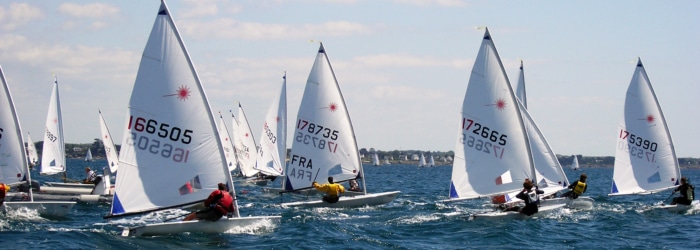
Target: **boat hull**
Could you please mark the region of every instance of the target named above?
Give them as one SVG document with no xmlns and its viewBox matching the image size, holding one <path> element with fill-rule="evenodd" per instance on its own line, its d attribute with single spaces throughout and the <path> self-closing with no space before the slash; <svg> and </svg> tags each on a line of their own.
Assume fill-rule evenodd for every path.
<svg viewBox="0 0 700 250">
<path fill-rule="evenodd" d="M 279 194 L 280 192 L 284 192 L 293 194 L 308 195 L 314 195 L 321 194 L 321 192 L 320 192 L 315 189 L 310 189 L 302 190 L 291 192 L 286 192 L 286 190 L 279 188 L 263 188 L 263 192 L 268 193 L 275 194 Z M 364 195 L 364 193 L 363 192 L 351 191 L 347 191 L 347 188 L 346 190 L 343 194 L 343 196 L 353 196 Z"/>
<path fill-rule="evenodd" d="M 401 191 L 393 191 L 391 192 L 387 192 L 354 196 L 341 196 L 338 202 L 334 203 L 327 203 L 320 200 L 310 201 L 302 201 L 298 202 L 282 203 L 281 206 L 286 207 L 320 207 L 343 208 L 348 208 L 369 206 L 380 205 L 388 203 L 394 200 L 398 195 Z"/>
<path fill-rule="evenodd" d="M 67 215 L 72 209 L 76 202 L 72 201 L 36 201 L 32 202 L 28 201 L 12 201 L 8 202 L 4 202 L 3 206 L 7 209 L 18 210 L 16 209 L 26 208 L 32 210 L 36 210 L 41 216 L 60 217 Z"/>
<path fill-rule="evenodd" d="M 510 219 L 526 219 L 540 216 L 558 209 L 562 208 L 566 206 L 566 204 L 551 204 L 553 205 L 539 206 L 538 213 L 531 215 L 533 216 L 528 216 L 519 212 L 511 211 L 498 211 L 482 213 L 474 214 L 470 216 L 473 219 L 497 219 L 501 220 Z"/>
<path fill-rule="evenodd" d="M 587 196 L 581 196 L 576 199 L 564 198 L 541 199 L 540 204 L 544 206 L 559 204 L 565 204 L 566 208 L 575 209 L 592 209 L 594 200 Z"/>
<path fill-rule="evenodd" d="M 681 213 L 686 211 L 698 204 L 699 201 L 695 200 L 689 205 L 678 204 L 674 205 L 665 205 L 663 204 L 655 206 L 652 208 L 662 210 L 674 213 Z"/>
<path fill-rule="evenodd" d="M 73 183 L 52 182 L 51 182 L 45 182 L 44 184 L 49 187 L 54 187 L 73 188 L 81 188 L 92 189 L 96 186 L 93 184 Z"/>
<path fill-rule="evenodd" d="M 167 222 L 161 223 L 151 224 L 123 229 L 122 236 L 149 236 L 173 234 L 188 232 L 219 233 L 223 233 L 236 227 L 243 227 L 250 226 L 265 220 L 269 220 L 276 224 L 281 218 L 281 216 L 256 216 L 252 217 L 224 218 L 214 222 L 203 220 Z"/>
</svg>

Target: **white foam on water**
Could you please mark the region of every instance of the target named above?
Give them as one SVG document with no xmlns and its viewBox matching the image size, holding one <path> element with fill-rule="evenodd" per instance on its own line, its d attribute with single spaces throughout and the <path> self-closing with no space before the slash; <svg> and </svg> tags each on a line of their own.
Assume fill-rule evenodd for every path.
<svg viewBox="0 0 700 250">
<path fill-rule="evenodd" d="M 275 220 L 267 219 L 259 220 L 249 226 L 235 227 L 228 230 L 224 233 L 231 234 L 245 234 L 258 235 L 272 233 L 278 225 Z"/>
</svg>

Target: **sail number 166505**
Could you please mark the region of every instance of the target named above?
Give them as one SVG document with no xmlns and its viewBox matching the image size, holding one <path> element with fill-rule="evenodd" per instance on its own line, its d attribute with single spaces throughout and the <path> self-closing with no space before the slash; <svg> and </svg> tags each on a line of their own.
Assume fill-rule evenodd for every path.
<svg viewBox="0 0 700 250">
<path fill-rule="evenodd" d="M 480 136 L 485 139 L 492 141 L 490 142 L 498 143 L 498 145 L 505 146 L 507 142 L 507 135 L 499 133 L 497 130 L 491 130 L 490 128 L 472 120 L 463 117 L 461 126 L 464 131 L 470 131 L 474 134 Z"/>
</svg>

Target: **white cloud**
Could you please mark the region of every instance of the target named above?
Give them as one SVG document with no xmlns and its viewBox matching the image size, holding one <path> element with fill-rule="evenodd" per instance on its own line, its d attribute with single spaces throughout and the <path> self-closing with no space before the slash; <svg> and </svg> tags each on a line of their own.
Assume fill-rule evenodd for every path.
<svg viewBox="0 0 700 250">
<path fill-rule="evenodd" d="M 183 2 L 188 6 L 181 12 L 182 18 L 192 18 L 212 16 L 218 14 L 218 6 L 215 0 L 187 0 Z"/>
<path fill-rule="evenodd" d="M 372 29 L 365 25 L 358 23 L 343 21 L 336 21 L 319 24 L 294 25 L 278 24 L 270 24 L 246 22 L 242 22 L 229 18 L 221 18 L 211 21 L 199 21 L 183 22 L 181 28 L 189 37 L 200 38 L 210 38 L 215 37 L 229 39 L 233 38 L 238 39 L 256 40 L 271 39 L 283 39 L 296 38 L 307 39 L 311 37 L 327 36 L 344 36 L 359 35 L 371 33 Z"/>
<path fill-rule="evenodd" d="M 8 9 L 0 5 L 0 27 L 4 30 L 13 30 L 33 20 L 41 19 L 43 15 L 42 11 L 38 8 L 25 3 L 12 3 Z"/>
<path fill-rule="evenodd" d="M 117 7 L 109 4 L 99 3 L 94 3 L 86 4 L 82 5 L 73 3 L 64 3 L 59 6 L 59 12 L 72 16 L 72 17 L 85 18 L 102 19 L 102 18 L 114 16 L 119 13 L 120 9 Z"/>
</svg>

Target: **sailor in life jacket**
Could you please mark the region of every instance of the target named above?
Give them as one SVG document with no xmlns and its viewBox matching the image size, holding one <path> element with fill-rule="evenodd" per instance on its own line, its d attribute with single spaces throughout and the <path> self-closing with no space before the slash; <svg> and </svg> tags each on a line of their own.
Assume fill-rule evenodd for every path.
<svg viewBox="0 0 700 250">
<path fill-rule="evenodd" d="M 524 201 L 526 206 L 522 207 L 514 207 L 506 209 L 505 211 L 517 211 L 528 216 L 530 216 L 538 212 L 539 201 L 538 194 L 542 194 L 545 192 L 535 188 L 533 191 L 534 184 L 528 179 L 526 179 L 523 184 L 523 190 L 515 196 Z"/>
<path fill-rule="evenodd" d="M 345 190 L 344 186 L 333 182 L 333 177 L 329 175 L 328 179 L 328 183 L 326 184 L 320 185 L 316 182 L 313 182 L 312 185 L 316 190 L 327 193 L 323 197 L 322 201 L 329 203 L 334 203 L 338 202 L 339 199 L 341 194 L 345 192 Z"/>
<path fill-rule="evenodd" d="M 0 204 L 1 206 L 4 202 L 4 199 L 6 195 L 6 193 L 10 191 L 10 186 L 3 183 L 0 183 Z"/>
<path fill-rule="evenodd" d="M 195 219 L 202 220 L 217 221 L 225 215 L 234 212 L 235 209 L 233 205 L 234 200 L 227 190 L 226 185 L 222 183 L 218 183 L 218 189 L 212 192 L 204 203 L 206 208 L 196 212 L 188 215 L 183 221 L 187 221 Z"/>
<path fill-rule="evenodd" d="M 585 173 L 582 173 L 578 181 L 576 181 L 567 187 L 571 190 L 563 194 L 562 197 L 569 197 L 573 199 L 577 198 L 585 192 L 587 188 L 587 184 L 586 183 L 587 177 Z"/>
<path fill-rule="evenodd" d="M 677 197 L 674 198 L 671 204 L 672 205 L 678 204 L 689 205 L 691 204 L 694 198 L 694 186 L 688 183 L 688 181 L 686 177 L 682 177 L 680 181 L 681 181 L 681 185 L 674 190 L 673 193 L 680 192 L 681 196 Z"/>
</svg>

